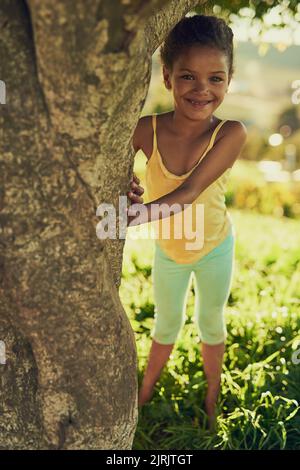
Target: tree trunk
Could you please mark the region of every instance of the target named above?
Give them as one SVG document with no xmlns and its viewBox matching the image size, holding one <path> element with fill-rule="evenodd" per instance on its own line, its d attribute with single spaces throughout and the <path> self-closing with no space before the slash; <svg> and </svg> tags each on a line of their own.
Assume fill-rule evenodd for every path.
<svg viewBox="0 0 300 470">
<path fill-rule="evenodd" d="M 6 104 L 0 105 L 1 134 L 0 139 L 0 237 L 0 340 L 5 343 L 6 363 L 1 365 L 0 430 L 0 449 L 131 449 L 137 422 L 137 359 L 134 333 L 117 294 L 120 285 L 124 239 L 100 240 L 96 235 L 96 208 L 104 201 L 118 207 L 118 195 L 126 195 L 132 174 L 134 155 L 130 142 L 147 94 L 151 71 L 151 56 L 171 27 L 200 1 L 188 0 L 55 0 L 2 0 L 0 4 L 0 78 L 6 84 Z"/>
</svg>

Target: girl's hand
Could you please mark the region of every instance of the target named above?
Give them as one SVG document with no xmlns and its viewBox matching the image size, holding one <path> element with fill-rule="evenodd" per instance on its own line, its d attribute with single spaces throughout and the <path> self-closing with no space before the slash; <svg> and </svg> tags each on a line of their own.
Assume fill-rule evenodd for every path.
<svg viewBox="0 0 300 470">
<path fill-rule="evenodd" d="M 130 186 L 131 190 L 126 193 L 129 200 L 130 200 L 130 204 L 128 208 L 127 209 L 127 228 L 131 222 L 138 216 L 134 215 L 133 216 L 132 209 L 131 208 L 132 204 L 139 204 L 143 207 L 143 198 L 140 196 L 144 193 L 144 189 L 143 187 L 139 185 L 140 181 L 138 177 L 134 174 L 133 173 L 133 177 L 130 182 Z M 137 225 L 135 224 L 133 223 L 133 225 Z"/>
<path fill-rule="evenodd" d="M 144 202 L 142 197 L 139 197 L 144 193 L 144 189 L 143 187 L 139 185 L 140 181 L 134 173 L 133 177 L 130 182 L 130 186 L 131 190 L 126 193 L 128 198 L 130 199 L 130 203 L 138 203 L 143 204 L 143 202 Z"/>
</svg>

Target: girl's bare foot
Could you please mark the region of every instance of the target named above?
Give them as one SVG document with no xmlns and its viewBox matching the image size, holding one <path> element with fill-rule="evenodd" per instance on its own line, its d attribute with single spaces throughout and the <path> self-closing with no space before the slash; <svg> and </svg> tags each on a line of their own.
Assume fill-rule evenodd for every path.
<svg viewBox="0 0 300 470">
<path fill-rule="evenodd" d="M 208 427 L 209 431 L 213 433 L 215 431 L 216 425 L 216 404 L 206 399 L 205 402 L 205 409 L 208 419 Z"/>
</svg>

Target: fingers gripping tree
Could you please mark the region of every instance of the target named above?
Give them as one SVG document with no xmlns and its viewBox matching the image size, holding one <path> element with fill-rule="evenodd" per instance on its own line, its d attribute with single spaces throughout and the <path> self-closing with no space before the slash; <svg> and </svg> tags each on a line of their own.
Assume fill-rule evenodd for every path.
<svg viewBox="0 0 300 470">
<path fill-rule="evenodd" d="M 0 339 L 5 346 L 6 362 L 1 364 L 0 429 L 0 449 L 131 449 L 137 422 L 137 358 L 133 332 L 118 295 L 121 273 L 124 239 L 100 240 L 96 235 L 96 209 L 101 202 L 108 202 L 118 206 L 118 195 L 126 195 L 133 168 L 134 156 L 130 141 L 146 97 L 151 73 L 151 56 L 171 27 L 200 1 L 188 0 L 75 0 L 2 0 L 0 4 L 0 79 L 6 84 L 6 103 L 0 105 L 0 250 Z"/>
</svg>

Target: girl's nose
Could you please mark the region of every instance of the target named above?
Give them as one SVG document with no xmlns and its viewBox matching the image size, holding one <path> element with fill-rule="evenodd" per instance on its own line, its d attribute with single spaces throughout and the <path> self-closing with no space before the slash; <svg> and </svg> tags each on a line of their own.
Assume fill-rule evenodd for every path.
<svg viewBox="0 0 300 470">
<path fill-rule="evenodd" d="M 199 83 L 195 83 L 194 90 L 198 92 L 203 92 L 207 91 L 207 87 L 208 88 L 206 83 L 201 83 L 197 82 Z"/>
</svg>

